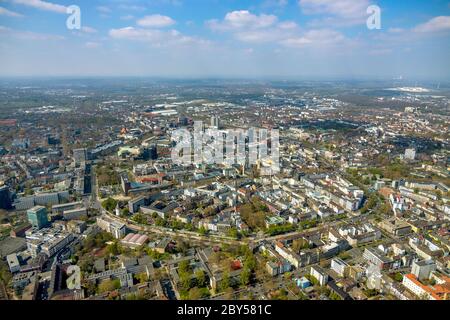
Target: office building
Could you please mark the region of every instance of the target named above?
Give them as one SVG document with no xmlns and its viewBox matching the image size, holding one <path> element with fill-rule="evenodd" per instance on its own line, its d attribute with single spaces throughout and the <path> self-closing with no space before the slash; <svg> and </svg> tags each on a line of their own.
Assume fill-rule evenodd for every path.
<svg viewBox="0 0 450 320">
<path fill-rule="evenodd" d="M 218 117 L 214 116 L 212 117 L 211 118 L 211 127 L 214 128 L 219 129 L 220 127 L 220 121 Z"/>
<path fill-rule="evenodd" d="M 376 248 L 366 248 L 363 254 L 363 258 L 378 268 L 379 270 L 384 269 L 388 269 L 390 268 L 392 264 L 392 260 L 391 260 L 387 257 L 381 251 Z"/>
<path fill-rule="evenodd" d="M 119 239 L 123 238 L 126 234 L 126 228 L 125 224 L 112 220 L 108 217 L 106 215 L 102 215 L 104 216 L 97 217 L 97 224 L 99 228 L 103 230 L 112 234 L 114 238 Z"/>
<path fill-rule="evenodd" d="M 414 274 L 419 281 L 429 279 L 431 272 L 435 271 L 437 266 L 433 260 L 423 260 L 421 261 L 414 261 L 412 265 L 412 274 Z"/>
<path fill-rule="evenodd" d="M 339 258 L 333 258 L 331 262 L 331 269 L 335 271 L 339 276 L 343 277 L 345 274 L 348 265 L 346 262 Z"/>
<path fill-rule="evenodd" d="M 38 229 L 41 229 L 45 227 L 49 224 L 47 213 L 47 209 L 41 206 L 37 206 L 32 208 L 27 211 L 27 215 L 29 223 L 34 227 Z"/>
<path fill-rule="evenodd" d="M 7 262 L 11 273 L 15 273 L 20 271 L 20 264 L 18 259 L 17 254 L 14 253 L 7 256 Z"/>
<path fill-rule="evenodd" d="M 63 218 L 66 220 L 79 220 L 85 218 L 87 218 L 87 208 L 83 207 L 81 208 L 77 208 L 69 210 L 65 210 L 63 213 Z"/>
<path fill-rule="evenodd" d="M 11 207 L 12 202 L 11 201 L 11 197 L 8 186 L 1 186 L 0 189 L 0 209 L 10 209 Z"/>
<path fill-rule="evenodd" d="M 80 149 L 74 149 L 73 152 L 73 159 L 75 166 L 78 166 L 87 161 L 87 150 L 84 148 Z"/>
<path fill-rule="evenodd" d="M 158 159 L 157 146 L 154 144 L 144 149 L 143 148 L 142 155 L 143 160 L 156 160 Z"/>
<path fill-rule="evenodd" d="M 320 285 L 323 286 L 327 284 L 329 279 L 329 277 L 325 270 L 319 266 L 312 266 L 310 271 L 310 275 L 317 279 Z"/>
</svg>

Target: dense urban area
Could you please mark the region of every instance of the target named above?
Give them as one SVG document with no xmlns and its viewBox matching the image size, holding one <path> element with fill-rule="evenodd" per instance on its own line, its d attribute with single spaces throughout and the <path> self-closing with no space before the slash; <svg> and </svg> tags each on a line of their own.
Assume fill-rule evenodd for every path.
<svg viewBox="0 0 450 320">
<path fill-rule="evenodd" d="M 270 300 L 450 300 L 450 89 L 442 84 L 424 83 L 360 81 L 309 82 L 205 80 L 179 81 L 136 79 L 76 79 L 32 80 L 19 79 L 0 81 L 0 300 L 224 300 L 241 299 Z M 192 131 L 201 120 L 201 131 L 216 129 L 224 138 L 232 130 L 249 128 L 279 130 L 279 170 L 272 171 L 273 164 L 261 159 L 236 163 L 207 161 L 179 163 L 173 161 L 173 151 L 179 141 L 172 134 L 181 129 Z M 206 148 L 216 142 L 205 139 Z M 268 143 L 266 148 L 273 153 L 274 146 Z"/>
</svg>

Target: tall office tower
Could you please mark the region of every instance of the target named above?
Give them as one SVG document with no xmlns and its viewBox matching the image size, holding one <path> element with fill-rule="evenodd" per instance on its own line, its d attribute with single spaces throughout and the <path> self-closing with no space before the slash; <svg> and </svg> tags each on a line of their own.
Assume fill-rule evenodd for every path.
<svg viewBox="0 0 450 320">
<path fill-rule="evenodd" d="M 47 210 L 45 207 L 41 206 L 35 206 L 27 211 L 27 216 L 30 224 L 34 227 L 41 229 L 47 226 L 48 226 L 49 222 L 48 219 Z"/>
<path fill-rule="evenodd" d="M 157 146 L 158 145 L 154 144 L 149 147 L 149 158 L 152 160 L 156 160 L 158 159 Z"/>
<path fill-rule="evenodd" d="M 212 117 L 211 118 L 211 127 L 219 129 L 220 127 L 220 122 L 218 117 L 214 116 Z"/>
<path fill-rule="evenodd" d="M 0 187 L 0 209 L 10 209 L 11 207 L 12 202 L 11 201 L 11 196 L 9 191 L 9 187 L 5 185 Z"/>
<path fill-rule="evenodd" d="M 77 166 L 84 162 L 86 162 L 87 158 L 87 150 L 84 148 L 80 149 L 74 149 L 73 152 L 73 158 L 75 166 Z"/>
<path fill-rule="evenodd" d="M 131 183 L 128 178 L 128 176 L 126 172 L 122 172 L 120 176 L 121 178 L 121 182 L 122 190 L 125 195 L 128 195 L 128 193 L 131 188 Z"/>
</svg>

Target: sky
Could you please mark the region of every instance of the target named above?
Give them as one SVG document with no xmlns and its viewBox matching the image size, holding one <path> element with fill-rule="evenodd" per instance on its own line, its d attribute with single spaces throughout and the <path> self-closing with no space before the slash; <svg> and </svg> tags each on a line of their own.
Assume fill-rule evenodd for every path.
<svg viewBox="0 0 450 320">
<path fill-rule="evenodd" d="M 437 79 L 450 80 L 450 0 L 108 0 L 51 0 L 0 0 L 0 76 L 138 76 L 188 78 L 277 78 L 285 79 L 360 78 L 389 79 L 401 77 L 405 79 Z M 80 8 L 80 29 L 69 29 L 66 23 L 70 16 L 66 9 L 74 4 Z M 374 21 L 366 10 L 373 5 L 380 7 L 380 28 L 368 28 L 366 20 Z"/>
</svg>

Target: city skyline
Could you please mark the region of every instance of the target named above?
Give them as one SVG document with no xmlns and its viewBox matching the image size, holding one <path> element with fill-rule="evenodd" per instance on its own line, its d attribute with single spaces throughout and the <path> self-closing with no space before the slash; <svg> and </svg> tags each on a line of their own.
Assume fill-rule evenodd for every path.
<svg viewBox="0 0 450 320">
<path fill-rule="evenodd" d="M 213 77 L 234 78 L 361 78 L 408 79 L 419 78 L 447 80 L 450 69 L 449 57 L 450 5 L 449 1 L 394 1 L 345 0 L 337 1 L 320 0 L 204 1 L 161 0 L 155 1 L 124 0 L 108 1 L 74 1 L 6 0 L 0 2 L 1 77 L 20 76 L 134 76 L 189 78 Z M 67 18 L 66 7 L 77 4 L 81 11 L 81 30 L 69 30 L 66 25 Z M 366 24 L 368 18 L 367 9 L 371 4 L 381 8 L 381 29 L 369 30 Z"/>
</svg>

